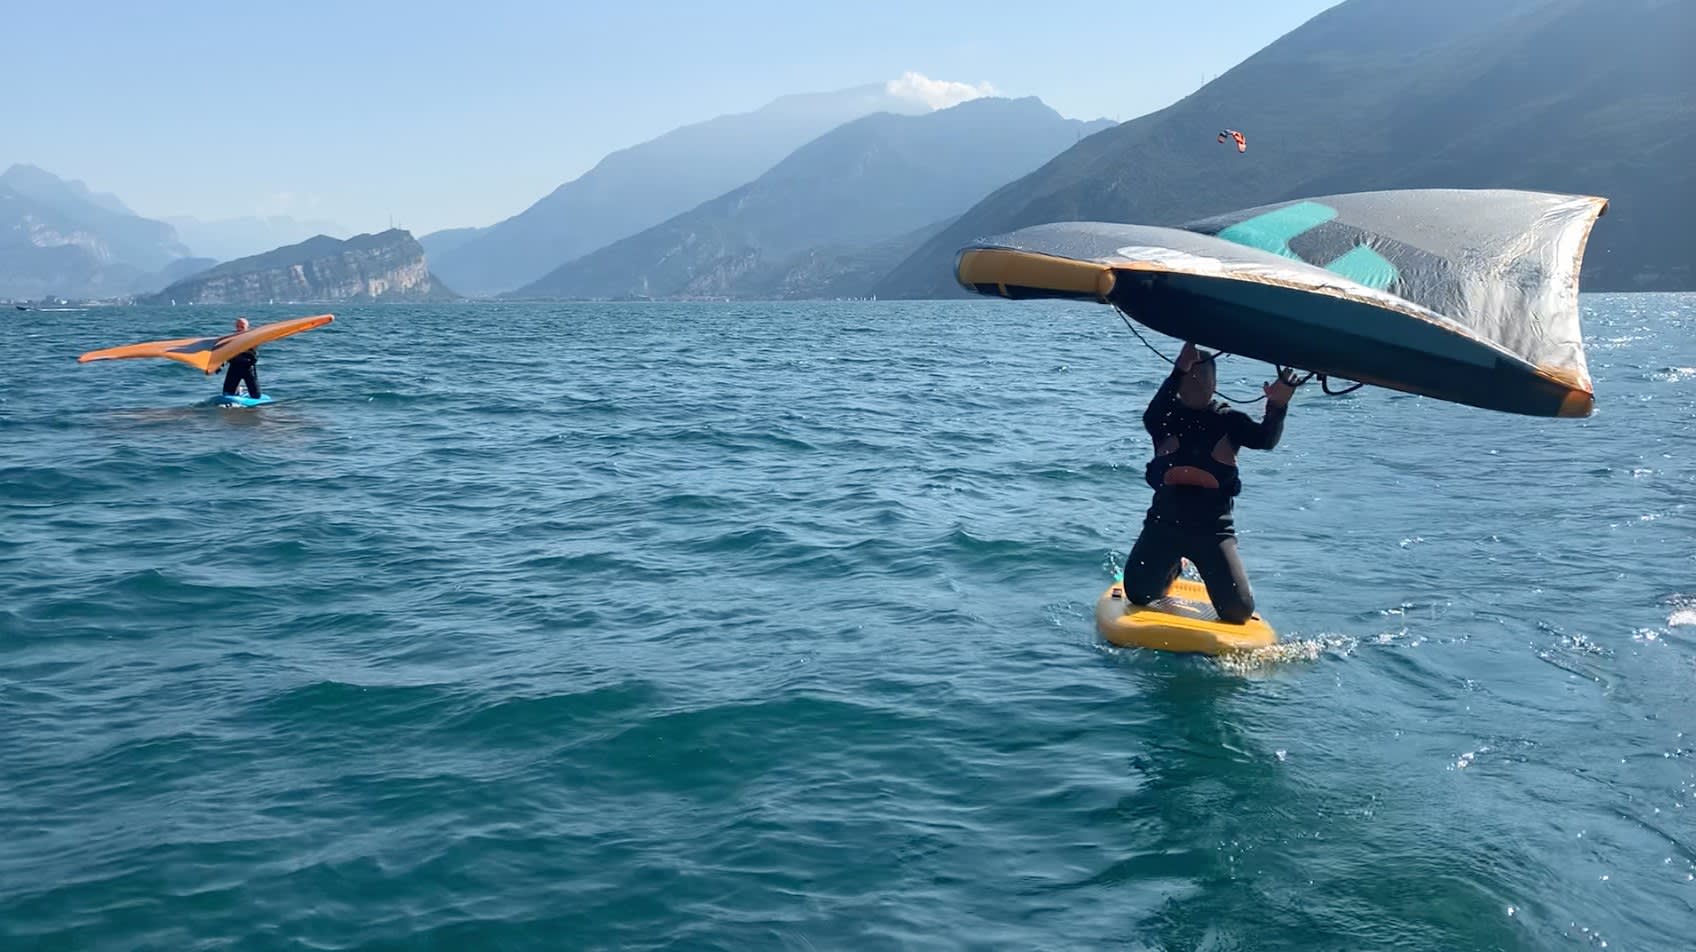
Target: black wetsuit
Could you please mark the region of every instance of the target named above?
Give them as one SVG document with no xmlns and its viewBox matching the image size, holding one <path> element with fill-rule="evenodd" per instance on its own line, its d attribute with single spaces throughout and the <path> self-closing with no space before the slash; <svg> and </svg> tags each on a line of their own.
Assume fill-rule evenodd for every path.
<svg viewBox="0 0 1696 952">
<path fill-rule="evenodd" d="M 1253 596 L 1238 554 L 1233 521 L 1233 501 L 1241 487 L 1236 465 L 1215 460 L 1213 452 L 1222 438 L 1235 448 L 1272 449 L 1281 437 L 1287 407 L 1269 404 L 1262 422 L 1215 400 L 1202 410 L 1186 407 L 1178 398 L 1182 372 L 1175 370 L 1157 391 L 1142 419 L 1157 450 L 1173 436 L 1178 448 L 1149 462 L 1145 475 L 1155 494 L 1140 534 L 1127 558 L 1123 578 L 1128 599 L 1142 605 L 1162 596 L 1181 571 L 1181 558 L 1188 558 L 1199 570 L 1215 610 L 1223 621 L 1244 622 L 1254 614 Z M 1195 467 L 1213 476 L 1220 488 L 1164 484 L 1166 473 L 1179 466 Z"/>
<path fill-rule="evenodd" d="M 222 392 L 227 395 L 235 395 L 238 390 L 238 384 L 245 383 L 249 397 L 256 398 L 262 396 L 258 380 L 256 367 L 258 359 L 257 348 L 236 355 L 229 360 L 227 372 L 223 383 Z"/>
</svg>

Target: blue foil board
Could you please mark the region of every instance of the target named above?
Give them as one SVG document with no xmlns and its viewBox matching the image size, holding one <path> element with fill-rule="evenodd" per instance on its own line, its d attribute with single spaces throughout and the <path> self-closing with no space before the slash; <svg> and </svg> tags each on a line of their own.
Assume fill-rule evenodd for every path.
<svg viewBox="0 0 1696 952">
<path fill-rule="evenodd" d="M 269 395 L 265 395 L 255 398 L 238 394 L 234 395 L 220 394 L 214 399 L 215 405 L 229 407 L 255 407 L 273 402 Z"/>
</svg>

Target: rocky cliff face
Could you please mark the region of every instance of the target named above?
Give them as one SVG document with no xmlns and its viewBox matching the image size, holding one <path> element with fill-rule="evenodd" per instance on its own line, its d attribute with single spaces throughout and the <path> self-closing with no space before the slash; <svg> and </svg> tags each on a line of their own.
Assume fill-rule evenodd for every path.
<svg viewBox="0 0 1696 952">
<path fill-rule="evenodd" d="M 430 273 L 422 246 L 406 230 L 394 229 L 373 235 L 359 235 L 342 242 L 324 235 L 262 254 L 229 262 L 175 283 L 141 303 L 212 304 L 257 304 L 270 302 L 393 301 L 449 300 L 457 297 Z"/>
</svg>

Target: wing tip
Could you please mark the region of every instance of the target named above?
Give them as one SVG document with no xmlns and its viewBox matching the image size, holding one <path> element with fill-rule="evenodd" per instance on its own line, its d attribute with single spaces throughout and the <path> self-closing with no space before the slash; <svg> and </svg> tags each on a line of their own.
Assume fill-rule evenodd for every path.
<svg viewBox="0 0 1696 952">
<path fill-rule="evenodd" d="M 1563 397 L 1555 415 L 1559 418 L 1581 418 L 1588 417 L 1593 413 L 1594 399 L 1594 394 L 1588 391 L 1575 389 L 1567 392 Z"/>
<path fill-rule="evenodd" d="M 956 255 L 955 278 L 968 291 L 1010 298 L 1048 297 L 1089 298 L 1104 302 L 1109 300 L 1116 282 L 1113 267 L 1101 262 L 1086 261 L 1006 248 L 977 246 L 963 249 Z"/>
</svg>

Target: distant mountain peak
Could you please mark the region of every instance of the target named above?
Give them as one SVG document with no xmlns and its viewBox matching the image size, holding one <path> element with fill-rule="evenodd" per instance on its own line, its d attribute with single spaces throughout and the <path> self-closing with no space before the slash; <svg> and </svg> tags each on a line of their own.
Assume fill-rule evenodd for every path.
<svg viewBox="0 0 1696 952">
<path fill-rule="evenodd" d="M 47 295 L 82 299 L 119 297 L 156 284 L 155 274 L 189 256 L 171 225 L 137 216 L 114 196 L 93 192 L 81 181 L 66 180 L 35 166 L 18 164 L 0 174 L 0 297 L 31 297 Z"/>
<path fill-rule="evenodd" d="M 892 94 L 888 83 L 874 83 L 832 91 L 782 96 L 753 111 L 728 114 L 679 127 L 653 139 L 611 153 L 588 172 L 565 183 L 521 213 L 466 238 L 448 242 L 432 253 L 431 267 L 451 286 L 471 294 L 492 294 L 533 282 L 559 265 L 641 231 L 757 178 L 797 149 L 841 125 L 873 114 L 922 115 L 935 111 L 932 105 L 918 98 L 925 86 L 909 82 L 906 96 Z"/>
<path fill-rule="evenodd" d="M 843 124 L 801 146 L 758 178 L 648 229 L 563 265 L 515 295 L 581 298 L 663 297 L 668 298 L 854 295 L 947 221 L 1000 184 L 1039 166 L 1078 140 L 1086 124 L 1065 118 L 1035 98 L 976 97 L 946 108 L 907 115 L 876 112 Z"/>
<path fill-rule="evenodd" d="M 10 185 L 20 193 L 46 199 L 56 192 L 67 193 L 76 199 L 117 214 L 140 217 L 113 194 L 95 192 L 81 180 L 65 179 L 37 166 L 21 163 L 13 165 L 0 175 L 0 184 Z"/>
</svg>

